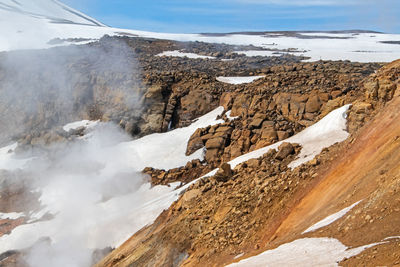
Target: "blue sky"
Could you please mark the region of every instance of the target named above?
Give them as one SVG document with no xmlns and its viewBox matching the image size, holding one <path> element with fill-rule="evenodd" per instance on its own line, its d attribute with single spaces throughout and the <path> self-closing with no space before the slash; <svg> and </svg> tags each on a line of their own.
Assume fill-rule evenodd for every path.
<svg viewBox="0 0 400 267">
<path fill-rule="evenodd" d="M 110 26 L 124 28 L 163 32 L 179 32 L 183 33 L 212 32 L 253 31 L 304 30 L 336 30 L 357 29 L 374 30 L 400 34 L 400 0 L 144 0 L 61 0 L 65 3 L 89 15 Z"/>
</svg>

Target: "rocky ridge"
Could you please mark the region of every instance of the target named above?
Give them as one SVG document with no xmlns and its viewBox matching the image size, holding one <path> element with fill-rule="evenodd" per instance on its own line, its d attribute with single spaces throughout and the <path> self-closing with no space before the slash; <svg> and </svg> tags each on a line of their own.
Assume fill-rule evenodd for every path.
<svg viewBox="0 0 400 267">
<path fill-rule="evenodd" d="M 227 165 L 222 165 L 219 172 L 213 177 L 203 179 L 190 187 L 185 194 L 156 220 L 154 224 L 143 229 L 102 261 L 96 266 L 127 266 L 133 264 L 144 266 L 164 265 L 169 266 L 219 266 L 237 260 L 236 255 L 255 255 L 268 248 L 272 248 L 300 237 L 316 213 L 304 214 L 303 209 L 297 207 L 305 202 L 312 208 L 315 203 L 315 195 L 321 195 L 332 186 L 339 187 L 343 192 L 334 189 L 332 195 L 341 192 L 339 197 L 328 198 L 320 196 L 324 200 L 319 207 L 328 208 L 322 204 L 341 206 L 345 203 L 353 203 L 361 198 L 368 203 L 353 211 L 344 219 L 322 230 L 307 236 L 335 236 L 347 245 L 356 246 L 380 241 L 389 236 L 396 236 L 400 230 L 394 218 L 397 214 L 396 201 L 398 189 L 398 173 L 396 151 L 396 132 L 397 122 L 395 108 L 399 99 L 399 61 L 388 65 L 356 85 L 353 90 L 344 90 L 334 98 L 331 91 L 324 102 L 319 95 L 306 97 L 300 101 L 305 107 L 310 100 L 308 111 L 314 111 L 314 119 L 345 103 L 354 103 L 349 113 L 348 127 L 352 136 L 346 141 L 326 149 L 312 161 L 292 170 L 285 166 L 296 156 L 289 153 L 278 156 L 285 149 L 281 147 L 278 152 L 270 151 L 261 158 L 251 160 L 238 166 L 231 172 Z M 398 239 L 392 239 L 342 263 L 352 265 L 357 264 L 374 265 L 383 263 L 390 264 L 399 264 L 399 257 L 397 253 Z M 188 147 L 196 149 L 202 145 L 211 150 L 219 144 L 228 145 L 223 141 L 225 134 L 232 134 L 235 123 L 228 120 L 225 124 L 198 130 L 192 137 Z M 332 182 L 340 172 L 340 164 L 346 164 L 346 170 L 359 177 L 355 180 L 362 184 L 366 183 L 368 190 L 354 182 L 349 186 L 345 183 Z M 368 151 L 376 146 L 364 146 L 372 132 L 379 141 L 385 148 L 371 155 Z M 290 109 L 299 110 L 297 105 L 282 101 L 280 109 L 284 106 L 288 108 L 285 119 L 290 120 Z M 247 129 L 258 129 L 266 120 L 265 129 L 269 126 L 268 120 L 262 118 L 251 128 L 250 124 L 245 124 Z M 248 110 L 245 105 L 241 114 L 231 106 L 233 115 L 238 115 L 242 124 Z M 350 154 L 361 158 L 354 164 L 349 164 L 345 151 L 355 151 Z M 361 172 L 363 157 L 371 157 L 369 169 Z M 390 156 L 390 163 L 384 164 L 378 160 Z M 378 234 L 365 234 L 373 228 Z M 378 168 L 372 174 L 367 171 L 372 168 Z M 209 134 L 217 136 L 213 138 L 203 138 Z M 377 251 L 388 252 L 378 256 Z M 367 214 L 373 210 L 377 215 Z M 350 225 L 345 222 L 355 220 Z M 375 224 L 380 220 L 380 228 Z M 295 152 L 296 147 L 288 150 Z M 221 158 L 220 153 L 214 158 Z M 382 135 L 383 130 L 389 131 Z"/>
</svg>

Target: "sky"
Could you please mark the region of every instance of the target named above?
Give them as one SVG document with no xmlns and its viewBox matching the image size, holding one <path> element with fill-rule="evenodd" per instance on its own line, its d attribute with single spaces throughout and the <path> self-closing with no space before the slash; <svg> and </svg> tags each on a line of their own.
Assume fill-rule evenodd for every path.
<svg viewBox="0 0 400 267">
<path fill-rule="evenodd" d="M 213 32 L 260 31 L 306 30 L 345 30 L 356 29 L 380 31 L 390 33 L 400 33 L 400 0 L 144 0 L 60 0 L 64 3 L 85 13 L 110 26 L 121 28 L 162 32 L 194 33 Z"/>
</svg>

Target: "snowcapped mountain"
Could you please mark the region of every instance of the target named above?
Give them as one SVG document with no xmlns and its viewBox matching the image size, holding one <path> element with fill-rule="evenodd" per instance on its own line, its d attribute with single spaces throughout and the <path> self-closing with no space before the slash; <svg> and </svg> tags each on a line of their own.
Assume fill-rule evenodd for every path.
<svg viewBox="0 0 400 267">
<path fill-rule="evenodd" d="M 180 34 L 158 33 L 107 27 L 100 22 L 55 0 L 0 0 L 0 51 L 4 51 L 20 49 L 33 49 L 48 48 L 56 45 L 81 44 L 96 40 L 107 34 L 112 36 L 117 35 L 133 36 L 182 41 L 199 41 L 213 43 L 223 43 L 235 45 L 252 45 L 266 49 L 262 51 L 245 51 L 246 56 L 272 56 L 288 54 L 310 57 L 310 61 L 325 60 L 349 60 L 359 62 L 390 62 L 400 57 L 400 47 L 397 43 L 400 39 L 400 35 L 360 31 L 326 32 L 269 32 L 253 34 L 243 33 L 221 34 Z"/>
</svg>

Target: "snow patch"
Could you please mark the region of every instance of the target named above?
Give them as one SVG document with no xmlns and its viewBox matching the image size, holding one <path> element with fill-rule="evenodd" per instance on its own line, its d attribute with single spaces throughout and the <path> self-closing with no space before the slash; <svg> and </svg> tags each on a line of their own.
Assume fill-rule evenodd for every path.
<svg viewBox="0 0 400 267">
<path fill-rule="evenodd" d="M 225 114 L 230 121 L 234 120 L 238 118 L 240 117 L 238 116 L 233 116 L 235 117 L 231 116 L 231 110 L 230 110 L 225 113 Z"/>
<path fill-rule="evenodd" d="M 245 255 L 243 254 L 245 253 L 241 253 L 237 255 L 233 258 L 236 259 L 237 259 Z"/>
<path fill-rule="evenodd" d="M 348 138 L 349 134 L 346 130 L 347 116 L 347 112 L 351 105 L 346 105 L 331 112 L 317 123 L 307 128 L 298 134 L 286 140 L 287 142 L 294 143 L 298 143 L 303 147 L 297 159 L 292 162 L 288 165 L 292 169 L 311 160 L 325 148 L 329 147 L 336 143 L 344 141 Z"/>
<path fill-rule="evenodd" d="M 1 213 L 0 211 L 0 220 L 2 219 L 6 219 L 15 220 L 21 217 L 24 217 L 25 216 L 24 213 L 19 213 L 15 212 L 9 213 Z"/>
<path fill-rule="evenodd" d="M 305 238 L 293 241 L 293 242 L 282 245 L 275 249 L 266 251 L 256 256 L 248 258 L 236 263 L 227 265 L 231 267 L 250 266 L 254 267 L 277 266 L 294 266 L 298 267 L 315 266 L 338 266 L 338 263 L 344 259 L 357 255 L 366 249 L 381 244 L 377 243 L 350 249 L 341 243 L 339 240 L 331 238 Z"/>
<path fill-rule="evenodd" d="M 16 157 L 15 154 L 14 150 L 17 148 L 18 144 L 19 143 L 15 143 L 8 146 L 1 148 L 0 149 L 0 170 L 8 170 L 10 171 L 22 168 L 29 160 L 30 159 L 21 159 Z"/>
<path fill-rule="evenodd" d="M 266 50 L 248 50 L 246 51 L 235 51 L 235 53 L 240 54 L 242 54 L 248 57 L 255 57 L 259 56 L 264 57 L 279 57 L 283 55 L 284 54 L 289 54 L 285 52 L 272 51 Z"/>
<path fill-rule="evenodd" d="M 174 50 L 176 51 L 164 51 L 164 52 L 157 55 L 158 56 L 163 57 L 161 56 L 176 57 L 185 57 L 193 59 L 215 59 L 215 57 L 200 55 L 194 53 L 190 53 L 182 52 L 178 50 Z"/>
<path fill-rule="evenodd" d="M 346 214 L 352 209 L 360 203 L 362 201 L 359 201 L 350 206 L 345 208 L 338 212 L 329 216 L 313 225 L 303 232 L 303 234 L 314 231 L 331 224 L 332 223 L 341 218 Z"/>
<path fill-rule="evenodd" d="M 265 77 L 263 76 L 253 76 L 235 77 L 224 77 L 220 76 L 216 78 L 217 81 L 225 83 L 234 84 L 234 85 L 250 83 L 258 79 L 263 78 Z"/>
<path fill-rule="evenodd" d="M 225 122 L 221 119 L 217 120 L 216 118 L 223 113 L 224 109 L 223 107 L 219 107 L 209 113 L 199 118 L 188 127 L 179 128 L 165 133 L 155 133 L 127 143 L 122 143 L 118 146 L 119 152 L 129 158 L 132 153 L 140 156 L 135 160 L 135 164 L 138 170 L 141 170 L 146 167 L 150 167 L 167 170 L 183 166 L 188 162 L 195 159 L 203 159 L 203 149 L 200 149 L 188 156 L 185 155 L 188 142 L 191 136 L 197 129 Z"/>
<path fill-rule="evenodd" d="M 385 241 L 395 239 L 400 239 L 400 236 L 391 236 L 393 237 L 388 237 L 383 240 Z"/>
<path fill-rule="evenodd" d="M 85 127 L 87 129 L 95 127 L 98 123 L 100 121 L 94 121 L 84 120 L 80 120 L 82 121 L 78 121 L 66 124 L 63 128 L 64 131 L 68 132 L 71 130 L 75 130 L 81 127 Z"/>
</svg>

